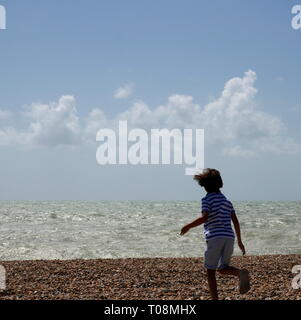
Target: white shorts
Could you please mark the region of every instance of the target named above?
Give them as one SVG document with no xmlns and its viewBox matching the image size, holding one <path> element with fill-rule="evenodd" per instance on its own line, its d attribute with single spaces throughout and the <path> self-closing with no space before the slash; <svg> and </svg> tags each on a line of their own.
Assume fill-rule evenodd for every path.
<svg viewBox="0 0 301 320">
<path fill-rule="evenodd" d="M 232 254 L 233 254 L 234 246 L 234 239 L 230 238 L 222 237 L 218 237 L 207 241 L 207 248 L 205 252 L 205 258 L 204 265 L 206 269 L 216 270 L 219 269 L 223 269 L 229 266 Z"/>
</svg>

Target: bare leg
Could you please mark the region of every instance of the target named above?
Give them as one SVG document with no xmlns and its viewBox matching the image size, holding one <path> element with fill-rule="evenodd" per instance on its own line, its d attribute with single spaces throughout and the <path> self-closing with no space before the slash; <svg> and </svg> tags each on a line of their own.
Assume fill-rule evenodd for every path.
<svg viewBox="0 0 301 320">
<path fill-rule="evenodd" d="M 223 268 L 225 269 L 218 270 L 219 273 L 223 275 L 231 275 L 239 277 L 240 271 L 241 270 L 234 267 L 228 266 L 230 267 Z"/>
<path fill-rule="evenodd" d="M 250 285 L 249 274 L 247 270 L 243 269 L 238 269 L 230 266 L 225 268 L 217 271 L 223 275 L 230 275 L 237 276 L 239 280 L 239 290 L 242 295 L 250 290 Z"/>
<path fill-rule="evenodd" d="M 216 279 L 216 271 L 214 270 L 207 269 L 207 273 L 208 281 L 209 288 L 212 299 L 213 300 L 218 300 L 217 284 Z"/>
</svg>

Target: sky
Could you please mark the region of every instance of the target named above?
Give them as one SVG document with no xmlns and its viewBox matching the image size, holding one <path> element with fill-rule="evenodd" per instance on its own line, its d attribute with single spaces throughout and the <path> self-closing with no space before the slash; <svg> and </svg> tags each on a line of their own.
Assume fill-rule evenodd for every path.
<svg viewBox="0 0 301 320">
<path fill-rule="evenodd" d="M 99 165 L 96 160 L 96 151 L 100 144 L 96 140 L 97 130 L 104 128 L 115 128 L 119 120 L 127 120 L 131 128 L 205 129 L 205 167 L 219 168 L 224 180 L 224 193 L 234 200 L 301 200 L 299 182 L 301 174 L 301 132 L 299 123 L 301 112 L 300 68 L 301 30 L 292 29 L 292 6 L 301 4 L 301 0 L 245 0 L 211 1 L 185 0 L 148 1 L 144 0 L 53 0 L 49 1 L 27 0 L 0 0 L 0 4 L 6 8 L 7 29 L 0 32 L 0 200 L 197 200 L 205 194 L 190 177 L 185 175 L 185 165 Z"/>
</svg>

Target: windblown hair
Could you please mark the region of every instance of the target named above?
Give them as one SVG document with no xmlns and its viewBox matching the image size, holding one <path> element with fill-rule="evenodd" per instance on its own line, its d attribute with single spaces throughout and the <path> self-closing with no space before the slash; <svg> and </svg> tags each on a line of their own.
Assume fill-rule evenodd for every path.
<svg viewBox="0 0 301 320">
<path fill-rule="evenodd" d="M 207 192 L 218 192 L 220 188 L 224 187 L 223 186 L 223 182 L 219 171 L 215 169 L 213 169 L 207 168 L 209 169 L 204 169 L 203 172 L 194 176 L 194 180 L 196 180 L 201 187 L 204 187 Z"/>
</svg>

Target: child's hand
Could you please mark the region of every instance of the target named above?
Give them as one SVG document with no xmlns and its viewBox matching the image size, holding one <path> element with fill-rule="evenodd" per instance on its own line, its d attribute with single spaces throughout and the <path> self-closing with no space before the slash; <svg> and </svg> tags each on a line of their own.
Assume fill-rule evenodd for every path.
<svg viewBox="0 0 301 320">
<path fill-rule="evenodd" d="M 244 256 L 246 253 L 245 248 L 242 242 L 243 241 L 238 241 L 238 245 L 241 250 Z"/>
<path fill-rule="evenodd" d="M 190 228 L 187 224 L 186 226 L 185 226 L 181 229 L 181 233 L 180 233 L 182 236 L 188 232 Z"/>
</svg>

